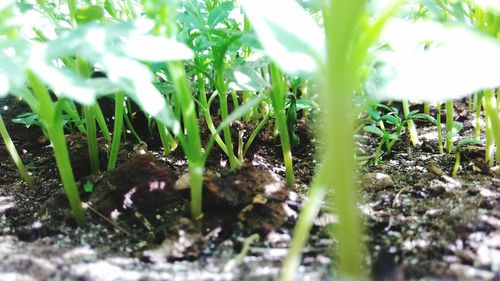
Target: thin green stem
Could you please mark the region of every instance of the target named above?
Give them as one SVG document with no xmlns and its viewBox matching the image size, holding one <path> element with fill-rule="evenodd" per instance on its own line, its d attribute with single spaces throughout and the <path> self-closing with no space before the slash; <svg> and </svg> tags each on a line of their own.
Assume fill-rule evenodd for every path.
<svg viewBox="0 0 500 281">
<path fill-rule="evenodd" d="M 80 133 L 85 133 L 86 135 L 86 130 L 75 106 L 74 103 L 71 102 L 66 99 L 62 101 L 62 108 L 75 123 L 77 123 L 77 129 L 78 129 Z"/>
<path fill-rule="evenodd" d="M 118 157 L 121 140 L 122 130 L 123 126 L 124 102 L 124 96 L 125 96 L 123 92 L 120 92 L 115 95 L 115 111 L 114 122 L 112 142 L 111 144 L 110 153 L 107 169 L 109 171 L 113 170 L 116 166 L 116 162 Z"/>
<path fill-rule="evenodd" d="M 253 142 L 255 138 L 267 122 L 269 119 L 270 114 L 267 108 L 265 111 L 264 117 L 258 125 L 254 130 L 247 141 L 244 146 L 243 154 L 242 156 L 244 157 Z M 240 159 L 241 161 L 244 159 Z"/>
<path fill-rule="evenodd" d="M 237 110 L 239 106 L 238 96 L 235 90 L 231 90 L 231 96 L 233 103 L 233 107 L 234 109 L 232 110 Z"/>
<path fill-rule="evenodd" d="M 424 104 L 423 113 L 429 115 L 430 115 L 430 104 L 429 102 L 425 102 Z"/>
<path fill-rule="evenodd" d="M 477 94 L 474 94 L 475 115 L 475 140 L 478 141 L 480 140 L 481 130 L 481 126 L 480 122 L 481 116 L 481 103 L 482 95 L 480 95 L 476 93 Z"/>
<path fill-rule="evenodd" d="M 247 91 L 243 91 L 243 98 L 242 96 L 243 101 L 242 102 L 244 103 L 248 101 L 251 97 L 252 96 L 251 92 Z M 243 117 L 243 121 L 246 122 L 250 122 L 251 118 L 251 113 L 253 112 L 247 112 Z"/>
<path fill-rule="evenodd" d="M 228 117 L 227 95 L 227 88 L 224 80 L 224 76 L 222 62 L 221 65 L 216 67 L 216 86 L 219 97 L 221 115 L 223 121 Z M 223 134 L 229 160 L 230 169 L 236 169 L 240 164 L 237 158 L 234 153 L 230 128 L 230 126 L 223 128 Z"/>
<path fill-rule="evenodd" d="M 228 155 L 227 148 L 224 142 L 217 132 L 210 114 L 210 105 L 206 97 L 206 91 L 205 89 L 206 85 L 202 75 L 198 73 L 197 78 L 198 78 L 197 83 L 198 90 L 199 94 L 201 107 L 200 107 L 206 122 L 207 126 L 211 133 L 211 134 L 215 135 L 215 140 L 220 147 L 226 155 Z"/>
<path fill-rule="evenodd" d="M 187 134 L 187 140 L 183 145 L 183 149 L 186 155 L 188 162 L 190 179 L 191 203 L 191 211 L 193 219 L 197 220 L 201 217 L 202 211 L 202 188 L 204 165 L 201 149 L 200 131 L 198 125 L 194 100 L 189 85 L 186 75 L 183 63 L 175 61 L 167 64 L 170 75 L 176 91 L 175 90 L 176 99 L 182 109 L 182 115 Z"/>
<path fill-rule="evenodd" d="M 85 117 L 86 121 L 86 127 L 87 135 L 88 149 L 90 160 L 90 165 L 92 173 L 94 174 L 98 173 L 100 169 L 98 152 L 98 148 L 95 117 L 93 109 L 89 106 L 84 106 Z"/>
<path fill-rule="evenodd" d="M 437 102 L 436 106 L 437 108 L 437 114 L 436 118 L 437 128 L 437 133 L 438 141 L 439 153 L 442 154 L 444 153 L 443 144 L 442 131 L 441 124 L 441 107 L 442 107 L 440 102 Z"/>
<path fill-rule="evenodd" d="M 43 84 L 32 72 L 28 72 L 28 79 L 32 87 L 34 93 L 40 103 L 37 113 L 46 129 L 53 147 L 57 166 L 66 192 L 75 220 L 79 226 L 85 224 L 85 217 L 77 187 L 74 177 L 63 130 L 61 112 L 56 112 L 56 111 L 49 94 L 47 90 Z"/>
<path fill-rule="evenodd" d="M 485 93 L 485 112 L 491 125 L 486 128 L 490 131 L 488 135 L 491 139 L 490 143 L 491 145 L 490 149 L 493 150 L 495 145 L 496 149 L 495 158 L 491 157 L 489 163 L 492 167 L 494 163 L 493 159 L 498 163 L 500 163 L 500 151 L 499 147 L 500 141 L 500 121 L 496 105 L 496 99 L 495 95 L 494 90 L 486 90 Z"/>
<path fill-rule="evenodd" d="M 124 120 L 126 125 L 130 132 L 136 140 L 138 144 L 142 142 L 142 140 L 135 129 L 134 128 L 131 122 L 128 114 L 124 114 Z"/>
<path fill-rule="evenodd" d="M 283 87 L 282 80 L 282 76 L 280 71 L 278 67 L 273 62 L 270 67 L 270 71 L 272 79 L 272 85 L 271 100 L 273 108 L 275 113 L 282 149 L 284 160 L 285 168 L 286 186 L 293 189 L 294 183 L 293 166 L 291 148 L 290 141 L 290 137 L 288 132 L 286 115 L 285 110 L 285 93 Z"/>
<path fill-rule="evenodd" d="M 92 173 L 94 174 L 98 173 L 100 169 L 97 137 L 97 133 L 95 113 L 94 106 L 84 106 L 84 112 L 86 124 L 87 140 L 88 149 L 90 161 L 90 165 Z M 91 74 L 89 64 L 85 60 L 80 57 L 76 57 L 76 65 L 78 74 L 85 78 L 89 78 Z"/>
<path fill-rule="evenodd" d="M 418 144 L 419 140 L 418 139 L 418 135 L 416 129 L 416 127 L 412 119 L 407 121 L 407 126 L 411 142 L 414 147 Z M 408 100 L 403 100 L 402 102 L 403 112 L 405 119 L 407 119 L 409 115 L 409 107 Z"/>
<path fill-rule="evenodd" d="M 0 113 L 0 133 L 2 137 L 5 144 L 6 148 L 18 169 L 23 179 L 29 187 L 33 187 L 33 182 L 31 178 L 27 172 L 23 163 L 20 157 L 10 136 L 8 132 L 2 117 Z"/>
<path fill-rule="evenodd" d="M 316 172 L 314 180 L 309 190 L 307 198 L 308 198 L 301 210 L 296 224 L 294 229 L 294 233 L 287 256 L 284 260 L 280 277 L 280 281 L 288 281 L 295 280 L 295 273 L 300 264 L 301 254 L 303 248 L 308 239 L 312 225 L 321 207 L 323 199 L 324 199 L 328 191 L 328 181 L 326 176 L 329 170 L 326 164 L 324 164 L 319 167 L 319 171 Z"/>
<path fill-rule="evenodd" d="M 157 122 L 157 126 L 164 152 L 164 155 L 167 155 L 178 146 L 175 140 L 167 128 L 163 123 L 159 122 Z"/>
<path fill-rule="evenodd" d="M 453 102 L 452 100 L 445 102 L 446 116 L 446 147 L 447 153 L 451 153 L 453 149 L 453 117 L 454 113 Z"/>
<path fill-rule="evenodd" d="M 111 142 L 112 138 L 109 130 L 107 126 L 105 118 L 100 106 L 97 102 L 93 105 L 92 104 L 92 109 L 94 112 L 94 116 L 101 131 L 102 135 L 106 141 Z"/>
<path fill-rule="evenodd" d="M 460 161 L 461 156 L 459 150 L 457 149 L 456 153 L 456 157 L 455 162 L 452 173 L 452 177 L 456 177 L 460 166 L 460 163 L 461 159 Z"/>
</svg>

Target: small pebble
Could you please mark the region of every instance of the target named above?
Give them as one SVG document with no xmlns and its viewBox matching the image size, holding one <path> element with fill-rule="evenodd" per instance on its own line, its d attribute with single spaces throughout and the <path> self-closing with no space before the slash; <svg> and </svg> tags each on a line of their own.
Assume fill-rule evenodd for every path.
<svg viewBox="0 0 500 281">
<path fill-rule="evenodd" d="M 440 177 L 443 176 L 444 173 L 440 167 L 437 163 L 433 161 L 429 161 L 427 164 L 427 167 L 426 167 L 429 172 L 435 175 Z"/>
<path fill-rule="evenodd" d="M 435 179 L 431 181 L 428 188 L 431 194 L 435 195 L 435 196 L 443 194 L 445 192 L 451 192 L 451 191 L 462 187 L 461 183 L 451 177 L 444 175 L 438 179 Z"/>
<path fill-rule="evenodd" d="M 394 182 L 390 176 L 386 174 L 380 173 L 368 173 L 363 176 L 362 181 L 362 187 L 366 190 L 377 191 L 392 187 L 394 186 Z"/>
<path fill-rule="evenodd" d="M 493 178 L 492 181 L 492 185 L 496 187 L 500 187 L 500 178 Z"/>
</svg>

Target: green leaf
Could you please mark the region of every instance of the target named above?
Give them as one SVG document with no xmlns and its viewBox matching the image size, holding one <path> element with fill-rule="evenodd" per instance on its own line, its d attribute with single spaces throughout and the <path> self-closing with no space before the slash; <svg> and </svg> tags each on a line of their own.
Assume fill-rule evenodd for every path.
<svg viewBox="0 0 500 281">
<path fill-rule="evenodd" d="M 458 144 L 457 143 L 457 148 L 458 148 L 469 145 L 482 145 L 483 143 L 479 140 L 476 139 L 472 137 L 471 138 L 467 138 L 460 140 Z"/>
<path fill-rule="evenodd" d="M 93 192 L 94 186 L 92 182 L 88 181 L 83 185 L 83 187 L 84 191 L 88 193 Z"/>
<path fill-rule="evenodd" d="M 227 1 L 229 2 L 224 2 L 219 5 L 215 8 L 209 12 L 208 20 L 208 24 L 209 28 L 213 28 L 219 23 L 223 21 L 228 17 L 230 13 L 234 8 L 234 3 L 231 1 Z"/>
<path fill-rule="evenodd" d="M 114 19 L 116 16 L 116 11 L 114 7 L 114 4 L 112 0 L 105 0 L 104 4 L 104 8 Z"/>
<path fill-rule="evenodd" d="M 317 103 L 311 98 L 299 98 L 301 99 L 297 99 L 296 102 L 297 111 L 300 110 L 308 110 L 312 109 L 317 108 L 319 107 Z"/>
<path fill-rule="evenodd" d="M 318 71 L 321 65 L 325 60 L 325 44 L 324 35 L 322 30 L 311 16 L 294 0 L 275 0 L 271 1 L 263 0 L 246 0 L 242 2 L 244 11 L 251 23 L 267 55 L 271 57 L 284 71 L 291 73 L 314 73 Z"/>
<path fill-rule="evenodd" d="M 390 107 L 386 105 L 382 104 L 377 104 L 378 109 L 379 108 L 382 108 L 389 112 L 395 112 L 393 113 L 398 114 L 398 112 L 397 108 L 393 107 Z"/>
<path fill-rule="evenodd" d="M 435 118 L 427 114 L 421 113 L 412 114 L 410 119 L 417 120 L 426 120 L 432 122 L 434 124 L 438 123 L 437 122 Z"/>
<path fill-rule="evenodd" d="M 376 120 L 374 121 L 379 121 L 381 116 L 380 115 L 378 111 L 376 109 L 372 108 L 368 108 L 367 111 L 371 119 Z"/>
<path fill-rule="evenodd" d="M 75 13 L 75 17 L 76 21 L 80 24 L 84 24 L 87 23 L 101 20 L 104 16 L 102 8 L 98 6 L 93 5 L 91 6 L 87 6 L 79 8 Z"/>
<path fill-rule="evenodd" d="M 384 136 L 384 132 L 379 128 L 375 126 L 371 125 L 367 126 L 365 126 L 364 125 L 363 130 L 369 133 L 375 134 L 380 136 Z"/>
<path fill-rule="evenodd" d="M 384 134 L 384 138 L 386 139 L 393 140 L 399 140 L 399 139 L 398 135 L 397 135 L 393 133 L 389 134 Z"/>
<path fill-rule="evenodd" d="M 453 136 L 457 135 L 463 128 L 464 127 L 463 123 L 455 121 L 454 121 L 452 126 L 452 130 Z"/>
<path fill-rule="evenodd" d="M 29 113 L 23 113 L 12 119 L 12 121 L 13 123 L 22 124 L 26 126 L 28 128 L 33 125 L 35 125 L 41 127 L 42 127 L 42 124 L 40 122 L 37 114 L 32 112 L 27 112 Z"/>
<path fill-rule="evenodd" d="M 401 121 L 400 118 L 397 117 L 391 114 L 387 114 L 383 116 L 380 119 L 387 122 L 387 123 L 392 124 L 397 124 Z"/>
<path fill-rule="evenodd" d="M 34 5 L 29 3 L 23 2 L 17 2 L 16 5 L 22 13 L 28 12 L 28 11 L 32 10 L 34 6 L 32 6 Z"/>
</svg>

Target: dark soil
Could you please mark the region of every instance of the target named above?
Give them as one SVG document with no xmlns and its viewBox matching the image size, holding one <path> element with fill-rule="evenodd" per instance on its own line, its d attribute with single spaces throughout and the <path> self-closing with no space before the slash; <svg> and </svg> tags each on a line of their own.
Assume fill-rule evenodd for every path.
<svg viewBox="0 0 500 281">
<path fill-rule="evenodd" d="M 186 188 L 187 166 L 180 147 L 165 157 L 147 129 L 139 129 L 148 146 L 134 144 L 128 136 L 115 171 L 90 176 L 85 138 L 77 134 L 67 134 L 75 175 L 80 182 L 81 196 L 87 208 L 87 224 L 83 227 L 75 227 L 59 180 L 51 147 L 38 127 L 27 128 L 8 121 L 21 113 L 29 111 L 24 105 L 11 98 L 0 100 L 0 109 L 23 160 L 35 181 L 35 187 L 30 189 L 21 180 L 2 143 L 0 145 L 0 216 L 0 280 L 273 280 L 277 277 L 291 237 L 297 214 L 316 165 L 314 139 L 308 121 L 301 119 L 296 129 L 302 144 L 294 150 L 294 171 L 297 186 L 291 191 L 283 185 L 284 171 L 281 147 L 269 128 L 263 130 L 256 139 L 242 168 L 234 172 L 228 172 L 223 152 L 216 146 L 208 161 L 204 179 L 204 215 L 193 222 L 190 218 L 189 192 Z M 364 180 L 359 206 L 364 218 L 367 268 L 371 268 L 372 280 L 499 280 L 500 262 L 500 181 L 495 169 L 487 169 L 481 163 L 481 148 L 465 151 L 457 178 L 450 177 L 455 160 L 454 155 L 438 154 L 437 143 L 433 135 L 435 128 L 426 124 L 418 124 L 422 145 L 412 149 L 404 140 L 378 165 L 361 162 L 359 180 L 372 173 L 384 173 L 392 179 L 392 184 L 378 186 Z M 331 206 L 326 206 L 316 221 L 297 273 L 297 280 L 332 280 L 336 261 L 330 255 L 337 242 L 328 235 L 328 229 L 336 226 L 335 217 L 327 213 Z M 472 116 L 459 102 L 456 115 L 464 125 L 463 136 L 472 135 Z M 358 138 L 359 151 L 369 155 L 377 144 L 374 138 L 365 135 Z M 241 138 L 246 141 L 255 126 L 237 121 L 232 132 L 245 131 Z M 242 260 L 238 256 L 246 239 L 256 232 L 261 238 L 253 243 Z M 106 146 L 101 142 L 101 167 L 105 167 Z M 205 143 L 208 131 L 204 122 L 200 121 Z M 92 192 L 82 187 L 92 185 Z M 236 145 L 237 134 L 232 137 Z"/>
</svg>

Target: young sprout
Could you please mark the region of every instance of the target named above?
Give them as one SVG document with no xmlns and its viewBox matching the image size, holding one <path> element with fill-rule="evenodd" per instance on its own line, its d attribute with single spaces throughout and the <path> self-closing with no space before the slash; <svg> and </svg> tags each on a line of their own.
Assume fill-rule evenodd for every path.
<svg viewBox="0 0 500 281">
<path fill-rule="evenodd" d="M 271 64 L 270 68 L 272 83 L 271 100 L 276 117 L 277 125 L 279 132 L 282 148 L 284 159 L 286 180 L 286 184 L 289 188 L 293 188 L 294 182 L 293 167 L 291 150 L 289 130 L 287 124 L 287 117 L 285 111 L 285 90 L 283 85 L 283 81 L 281 73 L 276 64 Z"/>
<path fill-rule="evenodd" d="M 12 159 L 16 165 L 23 179 L 29 187 L 33 187 L 33 182 L 31 178 L 27 172 L 25 167 L 20 157 L 10 136 L 8 132 L 2 117 L 0 113 L 0 133 L 7 149 Z"/>
</svg>

